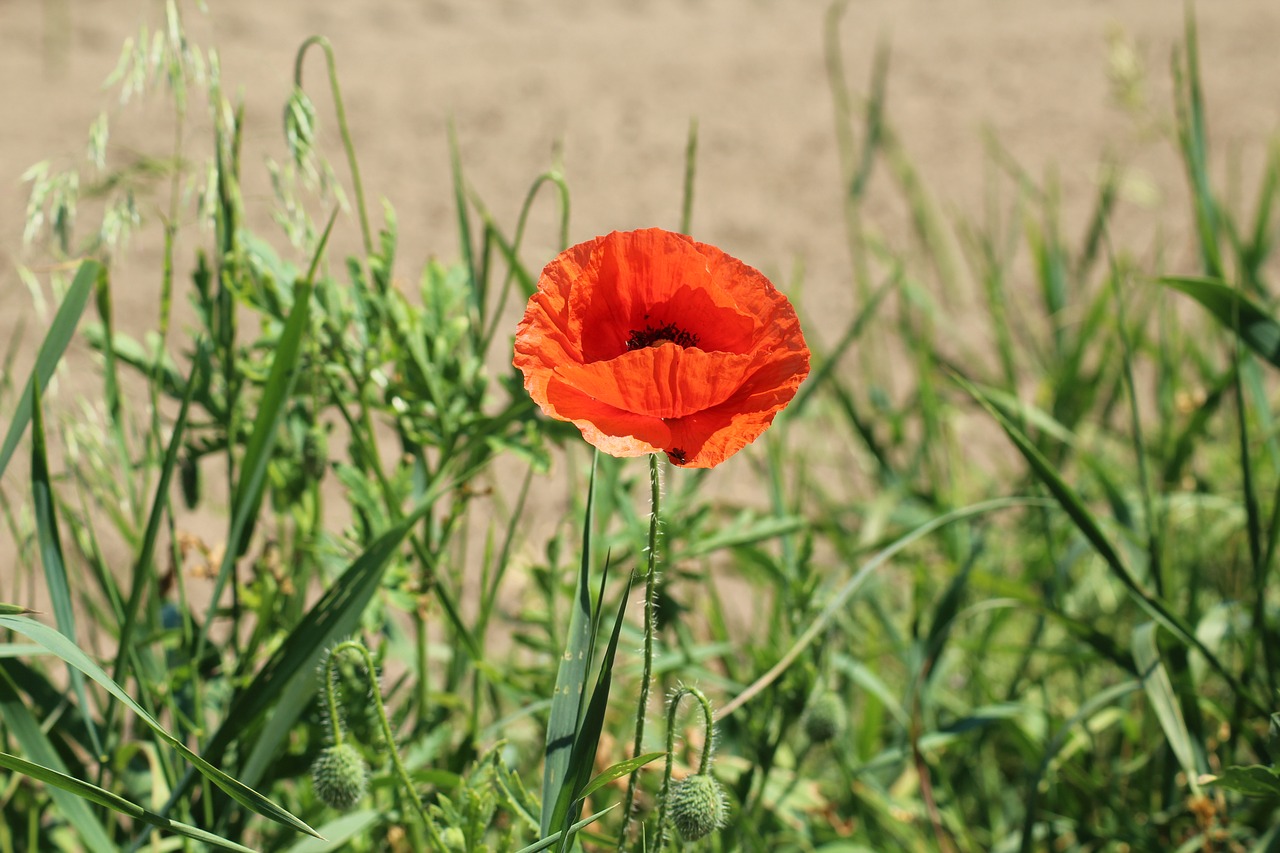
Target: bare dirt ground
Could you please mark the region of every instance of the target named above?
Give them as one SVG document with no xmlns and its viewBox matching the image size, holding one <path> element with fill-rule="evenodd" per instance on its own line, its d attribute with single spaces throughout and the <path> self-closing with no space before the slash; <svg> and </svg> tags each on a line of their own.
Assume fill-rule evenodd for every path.
<svg viewBox="0 0 1280 853">
<path fill-rule="evenodd" d="M 573 194 L 573 240 L 610 230 L 678 222 L 684 137 L 691 117 L 701 122 L 694 234 L 768 271 L 786 274 L 798 259 L 808 270 L 805 298 L 814 316 L 828 298 L 848 307 L 832 111 L 823 58 L 824 3 L 805 0 L 547 0 L 537 3 L 450 0 L 280 3 L 216 0 L 205 15 L 183 3 L 192 40 L 219 48 L 227 91 L 241 93 L 246 103 L 245 173 L 262 175 L 265 156 L 284 157 L 280 112 L 290 89 L 294 52 L 305 37 L 320 32 L 332 40 L 371 205 L 386 197 L 400 216 L 404 264 L 412 268 L 428 255 L 457 256 L 446 146 L 446 123 L 455 122 L 467 176 L 498 219 L 509 227 L 530 181 L 547 166 L 559 140 Z M 988 127 L 1035 177 L 1052 166 L 1060 177 L 1069 212 L 1085 215 L 1102 156 L 1112 153 L 1137 164 L 1165 194 L 1181 191 L 1178 163 L 1161 146 L 1135 145 L 1133 123 L 1108 97 L 1108 33 L 1126 32 L 1147 64 L 1152 105 L 1169 112 L 1169 57 L 1183 30 L 1182 5 L 1161 0 L 1090 0 L 1062 3 L 997 0 L 854 0 L 839 27 L 851 87 L 865 92 L 875 46 L 885 42 L 892 50 L 889 117 L 944 210 L 978 214 L 985 177 L 982 131 Z M 101 87 L 126 37 L 162 18 L 157 0 L 84 4 L 60 0 L 0 1 L 0 337 L 30 304 L 13 271 L 18 262 L 39 260 L 21 246 L 26 190 L 19 177 L 34 161 L 83 162 L 87 126 L 102 109 L 112 115 L 111 159 L 167 152 L 171 126 L 163 109 L 120 105 Z M 1217 153 L 1234 150 L 1255 169 L 1280 118 L 1280 4 L 1253 0 L 1212 0 L 1198 13 L 1206 94 Z M 156 268 L 145 239 L 125 260 L 121 315 L 147 322 L 154 304 Z M 309 59 L 306 79 L 327 131 L 334 127 L 320 61 Z M 531 236 L 529 262 L 536 267 L 555 239 L 550 226 Z M 271 198 L 264 192 L 247 202 L 264 223 Z M 340 148 L 328 150 L 344 180 Z M 193 118 L 190 136 L 208 127 Z M 339 227 L 354 236 L 354 219 Z"/>
<path fill-rule="evenodd" d="M 447 124 L 454 122 L 468 179 L 502 226 L 509 229 L 531 180 L 549 165 L 559 143 L 573 195 L 572 241 L 617 229 L 678 224 L 685 138 L 691 118 L 699 120 L 701 141 L 693 233 L 785 282 L 803 264 L 802 316 L 815 318 L 810 334 L 828 343 L 853 308 L 840 206 L 842 193 L 823 49 L 826 3 L 809 0 L 541 0 L 414 0 L 271 2 L 258 0 L 210 0 L 207 14 L 182 4 L 191 39 L 220 51 L 225 87 L 245 101 L 244 167 L 250 223 L 274 237 L 264 159 L 285 157 L 280 116 L 290 91 L 294 54 L 305 37 L 319 33 L 331 38 L 375 224 L 383 197 L 398 211 L 403 276 L 412 280 L 426 257 L 458 257 L 447 148 Z M 1183 5 L 1165 0 L 853 0 L 839 26 L 848 83 L 865 93 L 877 44 L 890 46 L 889 119 L 945 215 L 979 216 L 989 174 L 982 135 L 988 128 L 1035 178 L 1053 170 L 1061 183 L 1068 235 L 1082 231 L 1104 157 L 1128 164 L 1145 192 L 1127 195 L 1120 211 L 1159 231 L 1175 260 L 1192 256 L 1178 241 L 1184 180 L 1167 143 L 1153 139 L 1109 97 L 1109 33 L 1125 34 L 1147 68 L 1148 104 L 1160 117 L 1171 114 L 1169 59 L 1183 29 Z M 83 164 L 87 127 L 102 109 L 111 115 L 110 162 L 167 153 L 173 124 L 158 105 L 121 104 L 100 85 L 116 63 L 123 39 L 163 20 L 158 0 L 73 3 L 68 0 L 0 0 L 0 350 L 25 318 L 24 347 L 17 375 L 24 376 L 43 329 L 15 269 L 24 262 L 41 272 L 42 254 L 21 245 L 27 192 L 20 177 L 31 163 Z M 1202 66 L 1218 175 L 1239 163 L 1245 202 L 1280 119 L 1280 6 L 1266 0 L 1204 0 L 1198 10 Z M 136 333 L 153 325 L 159 281 L 158 241 L 143 235 L 119 259 L 114 278 L 121 324 Z M 328 156 L 347 180 L 317 54 L 307 61 L 307 86 L 319 109 Z M 551 253 L 556 235 L 548 212 L 538 217 L 524 256 L 535 270 Z M 348 215 L 339 222 L 338 248 L 355 248 L 359 227 Z M 193 139 L 208 133 L 208 117 L 195 115 L 187 131 Z M 180 246 L 180 284 L 196 240 Z M 882 207 L 888 232 L 899 214 L 886 201 Z M 23 491 L 11 470 L 5 487 Z"/>
</svg>

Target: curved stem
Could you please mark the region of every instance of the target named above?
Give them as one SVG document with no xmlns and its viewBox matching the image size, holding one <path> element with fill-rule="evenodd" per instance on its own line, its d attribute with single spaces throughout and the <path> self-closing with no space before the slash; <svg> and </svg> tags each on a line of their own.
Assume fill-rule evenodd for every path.
<svg viewBox="0 0 1280 853">
<path fill-rule="evenodd" d="M 645 588 L 643 669 L 632 754 L 636 756 L 641 754 L 651 679 L 654 649 L 658 539 L 661 480 L 658 454 L 651 454 L 649 458 L 651 493 L 651 514 L 648 538 L 648 562 Z M 639 776 L 638 769 L 630 775 L 623 805 L 622 823 L 619 833 L 618 850 L 623 849 L 631 821 L 635 792 Z"/>
<path fill-rule="evenodd" d="M 335 746 L 341 746 L 343 742 L 343 726 L 339 711 L 336 686 L 336 674 L 333 667 L 336 649 L 329 655 L 325 670 L 325 697 L 329 721 L 331 737 Z"/>
<path fill-rule="evenodd" d="M 356 640 L 348 640 L 337 645 L 330 653 L 326 667 L 326 680 L 329 684 L 330 711 L 336 706 L 332 695 L 333 689 L 335 661 L 339 654 L 348 650 L 355 651 L 361 659 L 370 683 L 371 692 L 379 722 L 390 752 L 391 759 L 397 778 L 408 794 L 423 824 L 439 848 L 443 850 L 443 842 L 432 820 L 416 790 L 400 756 L 386 710 L 380 686 L 374 674 L 375 670 L 371 654 L 364 644 Z"/>
<path fill-rule="evenodd" d="M 538 176 L 527 193 L 521 208 L 510 245 L 510 256 L 508 267 L 488 329 L 483 331 L 481 350 L 487 352 L 491 341 L 497 330 L 515 278 L 516 263 L 532 206 L 544 184 L 550 183 L 557 189 L 560 202 L 559 237 L 558 249 L 562 252 L 568 248 L 570 207 L 569 187 L 558 165 Z"/>
<path fill-rule="evenodd" d="M 698 700 L 703 710 L 704 724 L 704 735 L 702 751 L 697 774 L 704 775 L 709 772 L 714 743 L 714 710 L 709 700 L 702 691 L 695 687 L 681 686 L 673 695 L 669 703 L 667 716 L 666 757 L 663 780 L 659 796 L 658 837 L 657 850 L 661 851 L 665 846 L 667 838 L 667 814 L 668 796 L 673 768 L 676 719 L 680 700 L 687 695 L 692 695 Z"/>
<path fill-rule="evenodd" d="M 294 81 L 297 88 L 302 89 L 302 67 L 306 52 L 313 45 L 318 45 L 325 53 L 330 86 L 340 133 L 350 169 L 365 252 L 367 256 L 372 256 L 374 249 L 367 214 L 362 183 L 336 72 L 336 65 L 333 49 L 329 40 L 325 36 L 316 35 L 305 40 L 299 49 L 295 60 Z"/>
</svg>

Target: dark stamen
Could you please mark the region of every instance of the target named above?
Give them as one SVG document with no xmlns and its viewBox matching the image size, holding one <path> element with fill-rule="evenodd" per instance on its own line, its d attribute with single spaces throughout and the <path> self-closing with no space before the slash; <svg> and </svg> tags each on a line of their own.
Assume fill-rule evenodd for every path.
<svg viewBox="0 0 1280 853">
<path fill-rule="evenodd" d="M 682 347 L 695 347 L 698 343 L 698 336 L 679 328 L 674 323 L 668 323 L 660 326 L 647 325 L 643 330 L 632 330 L 626 343 L 627 350 L 638 350 L 667 340 Z"/>
<path fill-rule="evenodd" d="M 687 454 L 685 450 L 678 448 L 673 448 L 667 451 L 667 454 L 672 462 L 677 465 L 685 465 L 687 461 Z"/>
</svg>

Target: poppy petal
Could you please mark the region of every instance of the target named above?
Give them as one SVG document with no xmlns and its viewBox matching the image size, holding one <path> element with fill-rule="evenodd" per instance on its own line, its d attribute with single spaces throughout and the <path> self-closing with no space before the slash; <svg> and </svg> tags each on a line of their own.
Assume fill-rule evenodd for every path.
<svg viewBox="0 0 1280 853">
<path fill-rule="evenodd" d="M 634 456 L 657 452 L 671 445 L 671 429 L 661 418 L 628 412 L 591 398 L 554 377 L 548 382 L 548 399 L 546 408 L 555 411 L 553 416 L 576 423 L 588 442 L 613 456 Z"/>
<path fill-rule="evenodd" d="M 611 455 L 628 456 L 664 451 L 678 464 L 712 468 L 758 437 L 792 398 L 809 371 L 809 354 L 793 307 L 762 274 L 716 248 L 659 228 L 632 232 L 616 232 L 570 248 L 546 266 L 516 333 L 514 363 L 523 373 L 530 396 L 549 416 L 575 423 L 589 442 Z"/>
<path fill-rule="evenodd" d="M 624 353 L 616 358 L 583 365 L 567 365 L 556 370 L 557 375 L 570 385 L 595 398 L 624 411 L 649 414 L 661 418 L 680 418 L 720 404 L 737 392 L 746 380 L 759 367 L 760 356 L 755 354 L 710 353 L 696 348 L 685 348 L 668 343 Z"/>
</svg>

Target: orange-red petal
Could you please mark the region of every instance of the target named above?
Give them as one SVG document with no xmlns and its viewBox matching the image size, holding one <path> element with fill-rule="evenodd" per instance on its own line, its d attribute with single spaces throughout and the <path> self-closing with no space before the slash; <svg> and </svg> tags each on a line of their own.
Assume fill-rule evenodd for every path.
<svg viewBox="0 0 1280 853">
<path fill-rule="evenodd" d="M 548 415 L 575 423 L 589 442 L 611 455 L 628 456 L 663 451 L 689 467 L 712 467 L 758 437 L 793 396 L 809 370 L 809 353 L 792 306 L 762 274 L 711 246 L 660 229 L 609 234 L 571 248 L 547 265 L 517 331 L 514 364 L 524 373 L 526 390 Z M 679 332 L 675 337 L 646 333 L 669 326 Z"/>
</svg>

